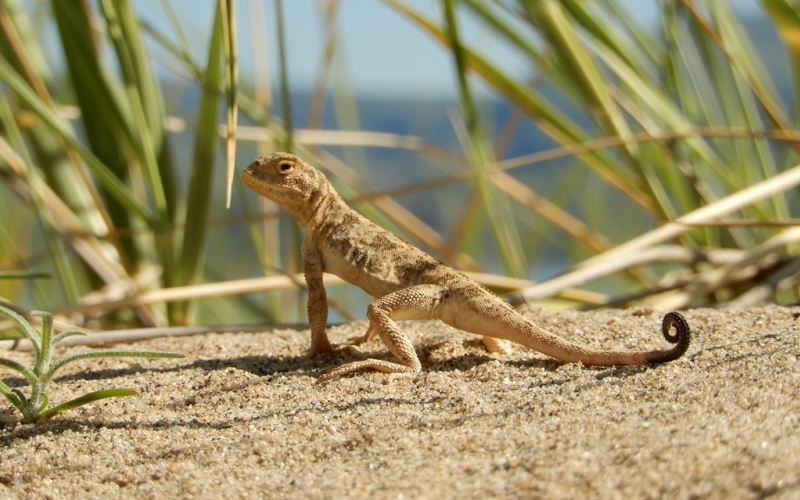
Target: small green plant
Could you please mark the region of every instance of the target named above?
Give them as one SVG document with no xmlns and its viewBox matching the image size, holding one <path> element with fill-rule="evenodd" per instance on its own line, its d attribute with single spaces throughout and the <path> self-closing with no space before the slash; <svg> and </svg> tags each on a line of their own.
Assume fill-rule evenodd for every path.
<svg viewBox="0 0 800 500">
<path fill-rule="evenodd" d="M 35 352 L 35 365 L 32 370 L 15 361 L 0 357 L 0 364 L 22 374 L 31 383 L 31 391 L 29 399 L 18 389 L 9 387 L 0 380 L 0 392 L 23 414 L 22 423 L 31 423 L 60 412 L 81 406 L 101 399 L 134 395 L 135 391 L 128 389 L 111 389 L 92 392 L 53 407 L 48 408 L 49 400 L 46 390 L 56 371 L 68 363 L 82 359 L 105 357 L 181 358 L 181 354 L 169 352 L 107 350 L 76 353 L 64 357 L 56 361 L 52 361 L 53 347 L 66 337 L 86 335 L 82 330 L 69 330 L 53 336 L 53 317 L 49 312 L 32 310 L 31 314 L 42 319 L 42 333 L 37 332 L 23 317 L 8 308 L 0 306 L 0 313 L 15 322 L 32 344 Z"/>
</svg>

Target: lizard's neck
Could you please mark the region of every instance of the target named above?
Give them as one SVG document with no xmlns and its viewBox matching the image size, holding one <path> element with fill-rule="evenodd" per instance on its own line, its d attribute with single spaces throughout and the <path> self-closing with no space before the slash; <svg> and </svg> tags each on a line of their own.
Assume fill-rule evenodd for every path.
<svg viewBox="0 0 800 500">
<path fill-rule="evenodd" d="M 299 221 L 306 231 L 313 231 L 314 229 L 327 222 L 329 215 L 343 210 L 347 211 L 351 210 L 335 189 L 328 182 L 326 185 L 313 193 L 305 200 L 297 213 L 291 214 Z"/>
</svg>

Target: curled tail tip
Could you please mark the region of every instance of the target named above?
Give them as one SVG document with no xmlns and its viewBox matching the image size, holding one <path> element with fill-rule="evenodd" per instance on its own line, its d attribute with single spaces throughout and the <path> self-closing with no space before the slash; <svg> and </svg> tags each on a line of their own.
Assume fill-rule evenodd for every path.
<svg viewBox="0 0 800 500">
<path fill-rule="evenodd" d="M 666 340 L 671 343 L 679 343 L 683 337 L 690 337 L 690 328 L 686 320 L 683 315 L 675 311 L 667 312 L 662 320 L 662 332 Z M 675 326 L 675 334 L 672 333 L 672 327 Z"/>
<path fill-rule="evenodd" d="M 671 361 L 679 358 L 687 351 L 691 341 L 691 330 L 689 325 L 683 315 L 675 311 L 666 313 L 663 318 L 661 327 L 664 338 L 675 346 L 667 351 L 658 352 L 658 355 L 651 359 L 651 363 L 661 363 Z M 672 331 L 674 326 L 675 332 Z"/>
</svg>

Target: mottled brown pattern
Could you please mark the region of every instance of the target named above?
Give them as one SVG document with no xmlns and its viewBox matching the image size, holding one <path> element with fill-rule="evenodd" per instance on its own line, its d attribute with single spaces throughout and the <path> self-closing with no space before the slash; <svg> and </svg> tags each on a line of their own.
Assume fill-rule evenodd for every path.
<svg viewBox="0 0 800 500">
<path fill-rule="evenodd" d="M 332 347 L 326 335 L 327 303 L 322 277 L 323 272 L 333 273 L 350 283 L 360 287 L 376 298 L 366 311 L 370 324 L 367 332 L 355 342 L 360 343 L 378 335 L 401 364 L 372 359 L 350 363 L 332 370 L 320 377 L 320 381 L 328 380 L 362 368 L 368 368 L 412 378 L 422 369 L 412 343 L 393 320 L 403 319 L 439 319 L 456 328 L 482 335 L 490 350 L 503 350 L 504 346 L 494 339 L 510 340 L 536 350 L 561 361 L 603 366 L 660 363 L 676 359 L 687 351 L 690 340 L 689 326 L 679 313 L 671 312 L 664 317 L 662 328 L 665 339 L 674 344 L 670 349 L 638 352 L 598 351 L 571 343 L 545 330 L 539 325 L 521 315 L 507 303 L 467 277 L 373 223 L 347 206 L 322 173 L 292 154 L 277 153 L 256 159 L 242 174 L 243 181 L 251 189 L 281 206 L 305 228 L 306 236 L 303 245 L 304 271 L 309 291 L 308 312 L 312 336 L 311 354 L 330 351 Z"/>
</svg>

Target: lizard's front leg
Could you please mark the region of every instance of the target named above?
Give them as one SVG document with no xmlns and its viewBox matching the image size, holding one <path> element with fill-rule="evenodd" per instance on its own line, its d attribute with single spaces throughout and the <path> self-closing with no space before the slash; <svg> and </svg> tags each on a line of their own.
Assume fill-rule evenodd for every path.
<svg viewBox="0 0 800 500">
<path fill-rule="evenodd" d="M 311 333 L 311 339 L 310 356 L 331 352 L 333 348 L 327 337 L 326 330 L 328 311 L 327 298 L 323 280 L 323 268 L 319 254 L 313 244 L 313 240 L 307 237 L 303 242 L 301 249 L 303 257 L 304 274 L 308 290 L 308 300 L 307 305 L 308 317 Z"/>
<path fill-rule="evenodd" d="M 319 383 L 362 369 L 373 369 L 392 374 L 396 377 L 415 377 L 421 370 L 421 364 L 410 340 L 393 320 L 428 319 L 438 317 L 438 309 L 447 294 L 447 289 L 437 285 L 418 285 L 399 290 L 377 299 L 368 307 L 367 316 L 370 323 L 369 329 L 363 338 L 371 338 L 376 332 L 389 350 L 401 363 L 396 363 L 384 360 L 370 359 L 348 363 L 332 370 L 320 376 Z"/>
</svg>

